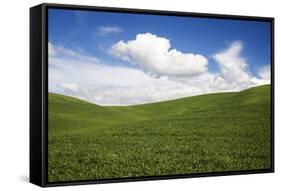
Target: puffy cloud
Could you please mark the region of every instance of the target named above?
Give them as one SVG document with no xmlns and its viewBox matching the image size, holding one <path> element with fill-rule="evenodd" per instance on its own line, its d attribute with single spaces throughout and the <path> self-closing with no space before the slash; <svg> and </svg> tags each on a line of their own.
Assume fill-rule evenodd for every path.
<svg viewBox="0 0 281 191">
<path fill-rule="evenodd" d="M 167 76 L 195 76 L 207 72 L 208 68 L 207 69 L 208 60 L 203 56 L 199 54 L 187 53 L 183 53 L 180 51 L 175 49 L 171 49 L 170 40 L 150 33 L 143 34 L 138 34 L 135 40 L 127 41 L 129 42 L 120 41 L 112 46 L 110 50 L 111 54 L 133 65 L 137 66 L 144 71 L 150 74 L 158 76 L 166 75 Z"/>
<path fill-rule="evenodd" d="M 126 105 L 146 103 L 183 97 L 194 94 L 194 88 L 186 87 L 181 83 L 170 80 L 166 77 L 154 78 L 148 75 L 142 71 L 137 69 L 124 67 L 119 67 L 102 64 L 95 62 L 88 62 L 86 58 L 84 62 L 65 58 L 57 58 L 49 58 L 49 90 L 52 92 L 71 96 L 86 100 L 101 105 Z"/>
<path fill-rule="evenodd" d="M 186 85 L 180 81 L 172 80 L 168 77 L 162 76 L 155 78 L 139 69 L 122 66 L 115 66 L 100 63 L 99 59 L 71 49 L 54 45 L 54 49 L 56 50 L 56 55 L 49 58 L 49 91 L 52 92 L 80 98 L 101 105 L 127 105 L 147 103 L 158 101 L 162 101 L 184 97 L 192 95 L 203 94 L 202 90 L 194 84 L 192 86 Z"/>
</svg>

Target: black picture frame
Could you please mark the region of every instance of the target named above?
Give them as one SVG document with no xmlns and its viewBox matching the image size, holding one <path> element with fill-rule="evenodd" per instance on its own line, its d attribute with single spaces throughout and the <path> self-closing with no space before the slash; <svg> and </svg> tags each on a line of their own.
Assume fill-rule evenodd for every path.
<svg viewBox="0 0 281 191">
<path fill-rule="evenodd" d="M 231 15 L 183 12 L 154 10 L 134 9 L 90 6 L 55 4 L 44 4 L 46 3 L 30 8 L 30 182 L 39 186 L 44 187 L 71 185 L 76 185 L 100 183 L 125 182 L 134 181 L 159 180 L 168 179 L 187 178 L 232 175 L 247 174 L 266 173 L 270 173 L 274 172 L 274 18 L 268 17 L 245 16 Z M 89 10 L 107 12 L 114 12 L 139 14 L 162 15 L 206 18 L 240 20 L 261 21 L 265 21 L 270 22 L 271 26 L 271 168 L 267 169 L 219 172 L 179 175 L 158 176 L 148 177 L 138 177 L 111 179 L 62 182 L 49 183 L 47 179 L 48 135 L 48 62 L 48 8 L 82 10 Z"/>
</svg>

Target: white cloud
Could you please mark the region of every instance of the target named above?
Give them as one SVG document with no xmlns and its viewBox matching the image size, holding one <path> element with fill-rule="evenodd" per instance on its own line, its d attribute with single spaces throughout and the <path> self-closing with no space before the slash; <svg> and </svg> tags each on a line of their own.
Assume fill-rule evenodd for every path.
<svg viewBox="0 0 281 191">
<path fill-rule="evenodd" d="M 270 65 L 267 65 L 263 67 L 258 71 L 258 76 L 263 79 L 266 80 L 270 81 L 271 75 L 270 76 L 271 70 L 270 72 L 271 68 L 270 70 Z"/>
<path fill-rule="evenodd" d="M 49 42 L 48 45 L 48 51 L 49 57 L 53 58 L 53 59 L 57 58 L 62 59 L 67 59 L 71 61 L 81 62 L 82 63 L 87 62 L 92 63 L 90 62 L 98 63 L 99 61 L 96 57 L 89 55 L 81 50 L 76 50 L 68 48 L 63 47 L 65 46 L 59 45 L 55 45 Z"/>
<path fill-rule="evenodd" d="M 183 53 L 175 49 L 171 49 L 170 40 L 150 33 L 143 34 L 138 34 L 135 40 L 127 41 L 129 42 L 120 41 L 112 46 L 110 50 L 111 54 L 133 65 L 137 66 L 147 73 L 158 76 L 166 75 L 167 76 L 195 76 L 207 72 L 208 68 L 207 69 L 208 60 L 203 56 L 199 54 L 187 53 Z"/>
<path fill-rule="evenodd" d="M 249 67 L 247 64 L 246 59 L 241 56 L 241 53 L 243 49 L 243 43 L 239 41 L 233 41 L 235 42 L 231 43 L 229 47 L 222 51 L 215 54 L 213 57 L 218 64 L 220 69 L 220 76 L 227 81 L 230 87 L 232 86 L 239 90 L 245 89 L 251 87 L 270 83 L 270 71 L 269 66 L 264 67 L 259 70 L 258 75 L 257 77 L 254 76 L 249 72 L 248 67 Z"/>
<path fill-rule="evenodd" d="M 76 92 L 80 89 L 79 88 L 77 84 L 73 83 L 62 83 L 61 86 L 65 91 Z"/>
<path fill-rule="evenodd" d="M 258 77 L 254 77 L 250 80 L 256 85 L 270 84 L 271 80 L 271 76 L 270 65 L 266 65 L 262 67 L 258 70 L 257 76 L 258 74 Z"/>
<path fill-rule="evenodd" d="M 97 104 L 106 105 L 127 105 L 145 103 L 164 100 L 173 99 L 186 96 L 187 95 L 191 95 L 192 89 L 185 87 L 179 82 L 172 81 L 165 77 L 161 77 L 156 79 L 137 69 L 122 67 L 118 67 L 91 62 L 84 62 L 63 58 L 50 58 L 49 76 L 49 91 L 57 93 L 67 95 L 83 99 Z"/>
<path fill-rule="evenodd" d="M 115 26 L 100 26 L 98 29 L 99 33 L 102 35 L 106 35 L 112 33 L 121 33 L 122 31 L 123 30 L 119 27 Z"/>
<path fill-rule="evenodd" d="M 48 56 L 53 57 L 51 56 L 55 56 L 56 52 L 52 43 L 50 42 L 48 42 Z"/>
<path fill-rule="evenodd" d="M 138 69 L 119 66 L 115 66 L 103 64 L 95 57 L 86 55 L 64 47 L 53 45 L 57 53 L 56 56 L 49 57 L 49 91 L 52 92 L 71 96 L 86 100 L 97 104 L 106 105 L 129 105 L 153 102 L 179 98 L 202 93 L 201 89 L 194 86 L 186 86 L 181 82 L 169 79 L 168 77 L 163 77 L 155 78 Z"/>
<path fill-rule="evenodd" d="M 238 84 L 246 83 L 247 84 L 251 82 L 251 76 L 249 72 L 248 71 L 248 66 L 245 60 L 240 54 L 243 48 L 242 42 L 236 41 L 232 43 L 231 43 L 229 47 L 227 49 L 215 54 L 213 57 L 219 65 L 221 72 L 221 74 L 227 81 Z"/>
<path fill-rule="evenodd" d="M 270 83 L 270 67 L 267 66 L 260 69 L 257 76 L 253 76 L 248 72 L 246 60 L 241 57 L 240 53 L 243 47 L 242 43 L 234 42 L 224 50 L 214 55 L 214 59 L 218 62 L 220 71 L 216 73 L 206 72 L 200 73 L 196 75 L 160 75 L 156 78 L 152 75 L 148 75 L 146 70 L 142 68 L 131 68 L 123 66 L 114 66 L 103 63 L 96 57 L 89 55 L 82 51 L 78 51 L 61 46 L 52 44 L 55 54 L 49 57 L 49 90 L 52 92 L 71 96 L 86 100 L 101 105 L 128 105 L 148 103 L 157 101 L 161 101 L 202 94 L 209 93 L 232 91 L 239 91 L 254 86 Z M 173 50 L 165 49 L 166 53 Z M 168 41 L 163 38 L 163 44 Z"/>
</svg>

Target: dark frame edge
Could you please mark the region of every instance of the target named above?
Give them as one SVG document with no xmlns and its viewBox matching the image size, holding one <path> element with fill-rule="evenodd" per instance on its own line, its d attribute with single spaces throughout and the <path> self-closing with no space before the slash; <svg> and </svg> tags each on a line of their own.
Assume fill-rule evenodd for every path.
<svg viewBox="0 0 281 191">
<path fill-rule="evenodd" d="M 44 187 L 46 183 L 45 178 L 45 170 L 43 167 L 46 150 L 44 148 L 44 121 L 43 117 L 44 109 L 43 99 L 44 97 L 44 87 L 42 83 L 44 67 L 43 67 L 45 58 L 44 51 L 42 47 L 46 44 L 42 37 L 45 29 L 43 20 L 44 16 L 43 5 L 41 4 L 30 8 L 30 29 L 29 33 L 30 37 L 30 90 L 30 112 L 29 147 L 30 150 L 29 153 L 30 158 L 29 163 L 29 182 L 39 186 Z"/>
<path fill-rule="evenodd" d="M 271 115 L 271 166 L 272 172 L 275 172 L 275 129 L 274 131 L 275 125 L 275 105 L 274 107 L 275 99 L 275 59 L 275 45 L 274 41 L 275 35 L 275 18 L 271 18 L 270 22 L 271 24 L 271 66 L 271 71 L 270 69 L 271 75 Z"/>
<path fill-rule="evenodd" d="M 243 175 L 253 175 L 257 174 L 274 173 L 274 170 L 272 168 L 268 169 L 248 170 L 242 171 L 235 171 L 217 172 L 192 174 L 174 175 L 159 176 L 139 177 L 112 179 L 92 180 L 78 181 L 56 182 L 52 183 L 48 183 L 44 186 L 47 187 L 68 186 L 77 186 L 81 185 L 98 184 L 122 183 L 132 182 L 149 181 L 173 180 L 179 179 L 200 178 L 207 178 L 224 176 Z"/>
<path fill-rule="evenodd" d="M 98 11 L 109 12 L 129 13 L 140 14 L 164 15 L 177 16 L 184 16 L 195 17 L 204 18 L 225 19 L 229 19 L 244 20 L 246 19 L 260 21 L 270 21 L 274 20 L 274 17 L 257 16 L 253 15 L 250 16 L 246 15 L 224 14 L 207 13 L 199 12 L 193 12 L 177 11 L 150 9 L 128 8 L 115 7 L 105 6 L 95 6 L 71 4 L 48 3 L 42 3 L 43 6 L 52 8 L 63 9 L 73 9 Z"/>
<path fill-rule="evenodd" d="M 42 102 L 43 106 L 42 113 L 42 120 L 43 118 L 42 125 L 42 133 L 43 131 L 42 138 L 42 150 L 43 148 L 42 157 L 42 168 L 43 172 L 42 177 L 43 186 L 44 188 L 47 184 L 48 180 L 48 131 L 48 17 L 47 6 L 44 4 L 42 4 L 42 76 Z"/>
</svg>

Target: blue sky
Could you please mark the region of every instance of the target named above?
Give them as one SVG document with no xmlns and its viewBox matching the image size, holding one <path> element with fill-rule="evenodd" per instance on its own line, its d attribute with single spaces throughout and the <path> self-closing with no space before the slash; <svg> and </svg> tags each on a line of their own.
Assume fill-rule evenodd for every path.
<svg viewBox="0 0 281 191">
<path fill-rule="evenodd" d="M 169 50 L 174 49 L 179 50 L 181 54 L 189 53 L 201 55 L 208 61 L 207 70 L 209 74 L 223 73 L 222 65 L 224 61 L 230 62 L 226 54 L 222 59 L 220 56 L 215 57 L 216 54 L 230 52 L 231 47 L 235 49 L 235 42 L 239 42 L 236 46 L 240 50 L 231 61 L 235 66 L 235 61 L 241 65 L 241 70 L 249 72 L 249 76 L 258 78 L 258 73 L 270 64 L 270 22 L 202 18 L 171 16 L 164 16 L 122 13 L 117 13 L 86 11 L 55 9 L 49 9 L 48 15 L 48 35 L 49 41 L 54 47 L 62 47 L 66 50 L 70 50 L 83 55 L 91 56 L 99 60 L 99 64 L 139 69 L 150 74 L 159 72 L 159 68 L 146 64 L 142 64 L 140 59 L 134 60 L 135 56 L 142 55 L 138 52 L 133 55 L 123 52 L 119 49 L 112 54 L 110 52 L 113 46 L 121 41 L 125 43 L 124 45 L 130 52 L 135 51 L 128 42 L 135 40 L 138 34 L 152 34 L 148 38 L 158 39 L 163 38 L 169 40 L 170 46 Z M 175 72 L 171 75 L 162 71 L 161 76 L 168 76 L 170 80 L 177 78 L 176 81 L 187 81 L 190 76 L 185 77 L 181 74 L 180 79 Z M 130 56 L 130 61 L 126 60 L 124 56 Z M 55 88 L 50 90 L 63 93 Z M 77 62 L 78 65 L 82 63 Z M 153 71 L 148 70 L 153 69 Z"/>
<path fill-rule="evenodd" d="M 87 11 L 79 11 L 55 9 L 49 9 L 49 41 L 54 43 L 63 44 L 64 46 L 76 49 L 82 49 L 88 53 L 112 61 L 105 52 L 98 47 L 108 48 L 112 44 L 120 40 L 129 40 L 134 38 L 136 34 L 148 32 L 171 39 L 172 46 L 184 52 L 193 52 L 202 54 L 208 57 L 215 53 L 216 51 L 224 48 L 226 44 L 236 40 L 241 40 L 244 44 L 245 48 L 243 53 L 248 60 L 251 72 L 255 72 L 257 66 L 270 63 L 270 22 L 236 20 L 216 19 L 181 17 L 161 16 L 153 15 L 114 13 L 110 13 Z M 102 26 L 113 26 L 121 28 L 123 31 L 117 34 L 111 35 L 100 35 L 98 29 Z M 216 65 L 210 62 L 210 70 L 216 69 Z"/>
</svg>

